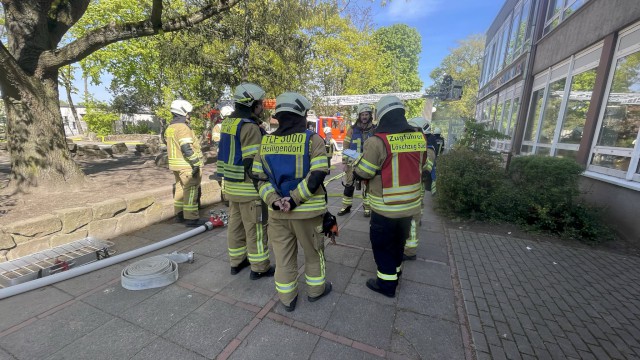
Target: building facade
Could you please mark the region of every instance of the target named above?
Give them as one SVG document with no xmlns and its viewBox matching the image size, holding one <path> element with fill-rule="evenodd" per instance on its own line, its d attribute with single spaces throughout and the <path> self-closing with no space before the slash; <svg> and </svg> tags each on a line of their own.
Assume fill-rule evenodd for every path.
<svg viewBox="0 0 640 360">
<path fill-rule="evenodd" d="M 510 136 L 510 140 L 492 142 L 492 149 L 515 155 L 540 155 L 570 158 L 585 166 L 586 170 L 581 180 L 586 200 L 606 209 L 607 220 L 625 239 L 640 242 L 640 222 L 636 221 L 640 209 L 640 0 L 507 0 L 487 34 L 487 42 L 477 110 L 478 120 Z M 524 6 L 529 2 L 528 22 L 514 25 L 518 13 L 525 14 Z M 524 33 L 521 50 L 519 33 Z"/>
</svg>

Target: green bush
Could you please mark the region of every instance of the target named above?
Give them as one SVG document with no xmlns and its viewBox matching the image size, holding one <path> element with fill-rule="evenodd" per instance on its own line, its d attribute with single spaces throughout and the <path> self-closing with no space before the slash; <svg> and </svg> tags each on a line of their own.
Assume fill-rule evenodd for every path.
<svg viewBox="0 0 640 360">
<path fill-rule="evenodd" d="M 500 158 L 484 152 L 477 152 L 467 149 L 459 149 L 438 157 L 437 164 L 437 190 L 435 201 L 439 209 L 449 214 L 454 214 L 465 217 L 482 219 L 493 212 L 489 200 L 492 195 L 501 184 L 504 171 L 500 164 Z"/>
<path fill-rule="evenodd" d="M 531 230 L 542 231 L 587 242 L 601 242 L 613 238 L 612 232 L 601 221 L 600 211 L 578 201 L 579 191 L 578 182 L 583 169 L 580 165 L 569 159 L 539 156 L 514 157 L 506 173 L 502 168 L 500 162 L 495 156 L 485 151 L 473 151 L 465 148 L 461 148 L 439 157 L 437 164 L 437 192 L 435 200 L 437 206 L 445 213 L 463 217 L 493 221 L 505 221 L 522 225 Z"/>
</svg>

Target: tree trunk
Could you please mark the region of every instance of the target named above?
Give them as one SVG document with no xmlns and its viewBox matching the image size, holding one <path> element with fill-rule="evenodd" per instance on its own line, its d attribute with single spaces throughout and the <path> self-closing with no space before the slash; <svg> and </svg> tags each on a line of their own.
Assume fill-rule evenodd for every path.
<svg viewBox="0 0 640 360">
<path fill-rule="evenodd" d="M 30 188 L 36 188 L 50 190 L 55 190 L 67 187 L 72 184 L 79 184 L 85 180 L 85 176 L 78 166 L 72 159 L 66 141 L 59 104 L 57 73 L 45 76 L 43 80 L 30 78 L 28 84 L 14 83 L 3 88 L 3 97 L 7 111 L 7 131 L 8 149 L 11 156 L 11 173 L 9 187 L 13 190 L 23 191 Z"/>
</svg>

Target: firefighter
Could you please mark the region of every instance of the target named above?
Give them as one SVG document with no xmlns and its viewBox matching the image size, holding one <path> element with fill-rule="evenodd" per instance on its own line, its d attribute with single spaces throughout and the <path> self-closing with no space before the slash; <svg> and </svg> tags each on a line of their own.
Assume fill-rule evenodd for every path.
<svg viewBox="0 0 640 360">
<path fill-rule="evenodd" d="M 426 170 L 423 174 L 421 192 L 421 206 L 420 213 L 415 215 L 411 221 L 411 226 L 409 238 L 406 241 L 404 249 L 403 258 L 404 261 L 411 260 L 416 260 L 417 256 L 417 250 L 419 239 L 417 228 L 421 225 L 421 219 L 423 214 L 425 189 L 430 189 L 431 185 L 431 173 L 434 169 L 433 166 L 435 159 L 435 148 L 427 143 L 427 166 Z M 430 126 L 428 121 L 421 117 L 409 119 L 408 124 L 413 127 L 415 131 L 419 131 L 423 133 L 426 141 L 427 137 L 427 132 Z"/>
<path fill-rule="evenodd" d="M 444 139 L 441 135 L 441 129 L 436 127 L 434 131 L 434 146 L 436 150 L 436 155 L 438 156 L 442 154 L 444 152 L 445 148 L 445 143 Z"/>
<path fill-rule="evenodd" d="M 325 135 L 325 147 L 327 152 L 327 156 L 329 169 L 331 169 L 331 162 L 335 151 L 337 147 L 337 143 L 336 142 L 333 138 L 332 136 L 331 127 L 326 126 L 323 130 L 323 131 Z M 328 173 L 330 174 L 330 170 Z"/>
<path fill-rule="evenodd" d="M 360 104 L 358 107 L 358 117 L 355 124 L 348 129 L 343 144 L 343 149 L 350 149 L 361 153 L 364 142 L 374 134 L 375 128 L 373 123 L 372 108 L 369 104 Z M 342 161 L 345 171 L 345 179 L 343 182 L 344 189 L 342 203 L 343 206 L 336 215 L 342 216 L 350 212 L 353 204 L 353 196 L 355 189 L 355 183 L 353 175 L 353 161 L 346 156 L 343 156 Z M 366 191 L 363 191 L 364 216 L 369 218 L 371 212 L 368 199 L 366 195 Z"/>
<path fill-rule="evenodd" d="M 216 122 L 213 127 L 211 132 L 212 134 L 212 139 L 215 144 L 218 144 L 220 140 L 221 128 L 221 124 L 223 120 L 233 113 L 234 110 L 232 106 L 225 106 L 220 109 L 220 114 Z"/>
<path fill-rule="evenodd" d="M 377 266 L 377 277 L 367 280 L 366 285 L 369 289 L 389 297 L 394 297 L 402 264 L 404 244 L 410 233 L 412 217 L 420 213 L 421 196 L 420 196 L 422 172 L 427 169 L 426 142 L 422 133 L 415 131 L 406 121 L 404 104 L 395 96 L 389 95 L 381 98 L 376 106 L 376 116 L 379 120 L 375 135 L 365 142 L 363 153 L 355 162 L 354 174 L 356 178 L 368 180 L 369 194 L 372 211 L 370 226 L 370 238 L 375 261 Z"/>
<path fill-rule="evenodd" d="M 203 156 L 199 142 L 189 125 L 191 112 L 194 108 L 187 100 L 173 100 L 170 110 L 174 117 L 165 132 L 165 138 L 167 142 L 167 148 L 169 168 L 174 174 L 175 179 L 174 204 L 175 222 L 183 223 L 188 227 L 196 227 L 206 223 L 199 219 L 198 202 L 198 191 L 201 180 L 201 167 L 203 163 Z"/>
<path fill-rule="evenodd" d="M 328 172 L 327 156 L 323 139 L 313 131 L 306 129 L 306 113 L 312 105 L 308 100 L 298 93 L 286 92 L 277 97 L 274 117 L 279 121 L 279 127 L 275 132 L 263 138 L 259 155 L 254 163 L 254 175 L 261 179 L 258 186 L 260 195 L 269 208 L 270 225 L 268 229 L 276 260 L 275 286 L 279 297 L 286 311 L 290 312 L 295 310 L 298 297 L 297 282 L 298 273 L 297 256 L 299 242 L 304 252 L 305 260 L 305 276 L 309 301 L 314 302 L 330 293 L 333 285 L 325 279 L 323 220 L 327 208 L 326 193 L 323 184 L 324 179 Z"/>
<path fill-rule="evenodd" d="M 270 265 L 267 232 L 267 216 L 261 200 L 255 188 L 252 178 L 251 169 L 254 157 L 258 152 L 262 138 L 266 133 L 259 125 L 261 121 L 259 117 L 263 110 L 262 102 L 265 96 L 265 91 L 256 84 L 244 83 L 237 86 L 234 93 L 235 110 L 227 117 L 222 122 L 217 164 L 219 176 L 223 178 L 223 191 L 225 199 L 229 201 L 229 216 L 227 240 L 231 270 L 231 275 L 236 275 L 247 266 L 251 266 L 250 279 L 255 280 L 265 277 L 272 277 L 275 271 Z"/>
</svg>

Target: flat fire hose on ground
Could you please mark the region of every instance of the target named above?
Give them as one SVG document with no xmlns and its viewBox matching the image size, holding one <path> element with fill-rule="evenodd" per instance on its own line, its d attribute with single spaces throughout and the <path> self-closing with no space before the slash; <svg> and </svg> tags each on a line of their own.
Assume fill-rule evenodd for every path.
<svg viewBox="0 0 640 360">
<path fill-rule="evenodd" d="M 193 263 L 193 252 L 186 254 L 174 252 L 174 253 L 155 256 L 140 260 L 124 268 L 121 275 L 121 284 L 125 289 L 132 290 L 140 290 L 163 287 L 171 284 L 178 280 L 178 263 L 188 262 Z"/>
</svg>

